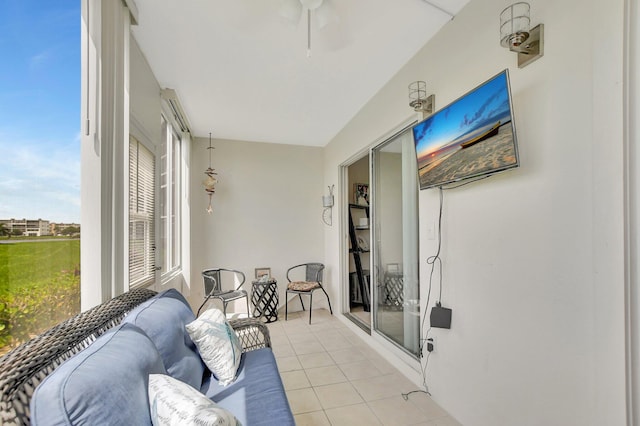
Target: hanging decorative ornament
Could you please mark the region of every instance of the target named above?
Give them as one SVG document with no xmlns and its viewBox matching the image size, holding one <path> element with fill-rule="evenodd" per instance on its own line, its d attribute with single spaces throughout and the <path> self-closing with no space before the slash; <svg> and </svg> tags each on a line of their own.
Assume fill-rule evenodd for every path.
<svg viewBox="0 0 640 426">
<path fill-rule="evenodd" d="M 211 151 L 216 148 L 211 147 L 211 133 L 209 133 L 209 147 L 207 148 L 209 151 L 209 167 L 205 170 L 204 174 L 207 176 L 203 182 L 205 190 L 209 197 L 209 202 L 207 210 L 206 210 L 208 214 L 211 214 L 213 210 L 212 207 L 212 196 L 215 192 L 215 184 L 218 182 L 216 178 L 217 174 L 211 166 Z"/>
</svg>

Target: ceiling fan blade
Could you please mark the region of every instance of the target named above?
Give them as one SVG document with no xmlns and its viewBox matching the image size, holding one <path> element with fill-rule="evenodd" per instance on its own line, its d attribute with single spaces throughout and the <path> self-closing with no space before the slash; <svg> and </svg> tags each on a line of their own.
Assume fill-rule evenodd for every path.
<svg viewBox="0 0 640 426">
<path fill-rule="evenodd" d="M 315 10 L 318 8 L 323 4 L 323 0 L 299 0 L 302 5 L 306 8 L 310 10 Z"/>
<path fill-rule="evenodd" d="M 331 0 L 324 0 L 320 6 L 314 12 L 315 17 L 318 29 L 324 29 L 327 25 L 337 23 L 340 21 L 339 17 L 333 4 Z"/>
<path fill-rule="evenodd" d="M 302 14 L 303 7 L 299 0 L 282 0 L 279 11 L 280 16 L 281 16 L 289 21 L 294 24 L 298 23 Z"/>
</svg>

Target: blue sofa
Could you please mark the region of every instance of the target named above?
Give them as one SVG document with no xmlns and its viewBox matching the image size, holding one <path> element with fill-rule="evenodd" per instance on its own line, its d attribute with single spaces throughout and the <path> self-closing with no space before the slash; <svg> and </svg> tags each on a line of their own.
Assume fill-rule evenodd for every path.
<svg viewBox="0 0 640 426">
<path fill-rule="evenodd" d="M 102 335 L 86 349 L 75 355 L 50 374 L 37 388 L 31 400 L 31 424 L 36 425 L 74 425 L 78 424 L 107 425 L 151 425 L 147 386 L 149 374 L 156 373 L 167 374 L 190 385 L 233 414 L 244 426 L 259 425 L 291 425 L 295 424 L 271 348 L 267 328 L 255 320 L 244 320 L 231 324 L 238 333 L 244 349 L 236 381 L 227 386 L 221 386 L 203 363 L 194 344 L 185 330 L 185 325 L 196 318 L 182 295 L 175 290 L 169 290 L 155 296 L 139 305 L 126 315 L 121 323 Z M 250 335 L 257 328 L 267 334 L 258 339 Z"/>
</svg>

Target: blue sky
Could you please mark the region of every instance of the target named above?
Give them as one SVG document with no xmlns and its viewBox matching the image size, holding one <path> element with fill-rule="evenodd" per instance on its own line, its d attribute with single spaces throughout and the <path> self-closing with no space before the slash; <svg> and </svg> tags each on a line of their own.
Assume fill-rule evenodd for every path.
<svg viewBox="0 0 640 426">
<path fill-rule="evenodd" d="M 80 222 L 80 0 L 57 0 L 53 1 L 15 0 L 1 0 L 0 8 L 0 218 L 40 218 L 57 222 Z"/>
<path fill-rule="evenodd" d="M 460 136 L 465 134 L 474 129 L 494 122 L 509 113 L 509 101 L 506 74 L 501 74 L 487 82 L 468 94 L 459 99 L 430 117 L 422 123 L 416 125 L 414 132 L 418 157 L 434 152 L 450 143 Z"/>
</svg>

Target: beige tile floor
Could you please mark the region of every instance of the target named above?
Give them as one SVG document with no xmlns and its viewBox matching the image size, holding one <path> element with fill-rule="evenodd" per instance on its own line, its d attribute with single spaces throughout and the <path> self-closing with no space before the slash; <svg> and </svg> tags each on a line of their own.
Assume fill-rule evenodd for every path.
<svg viewBox="0 0 640 426">
<path fill-rule="evenodd" d="M 288 321 L 284 321 L 284 315 L 279 315 L 279 321 L 269 324 L 273 349 L 288 398 L 298 426 L 313 425 L 404 425 L 455 426 L 460 425 L 424 393 L 412 393 L 405 402 L 401 394 L 419 389 L 379 355 L 370 349 L 366 343 L 328 311 L 322 309 L 313 311 L 312 324 L 308 325 L 308 312 L 290 313 Z"/>
</svg>

